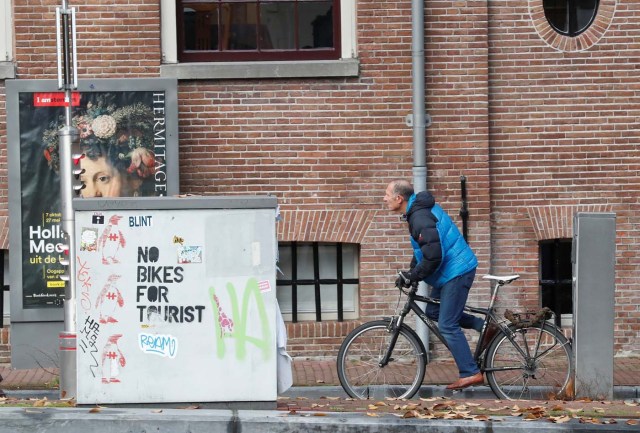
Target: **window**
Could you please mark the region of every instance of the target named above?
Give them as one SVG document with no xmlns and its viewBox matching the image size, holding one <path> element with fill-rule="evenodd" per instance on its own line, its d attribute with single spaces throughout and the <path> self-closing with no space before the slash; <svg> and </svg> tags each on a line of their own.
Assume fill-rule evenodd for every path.
<svg viewBox="0 0 640 433">
<path fill-rule="evenodd" d="M 266 0 L 177 0 L 178 58 L 180 62 L 207 61 L 286 60 L 303 60 L 336 59 L 340 58 L 340 0 L 288 0 L 284 1 Z"/>
<path fill-rule="evenodd" d="M 599 0 L 543 0 L 543 6 L 546 18 L 549 23 L 554 30 L 563 35 L 574 37 L 585 31 L 592 23 L 598 11 Z"/>
<path fill-rule="evenodd" d="M 571 255 L 572 243 L 571 239 L 542 240 L 539 244 L 541 302 L 543 307 L 549 307 L 555 312 L 557 325 L 561 325 L 561 314 L 572 314 L 573 309 L 572 294 L 572 268 Z"/>
<path fill-rule="evenodd" d="M 305 243 L 279 243 L 279 271 L 277 282 L 277 298 L 285 320 L 296 322 L 303 320 L 339 320 L 357 318 L 357 305 L 359 250 L 357 244 Z"/>
</svg>

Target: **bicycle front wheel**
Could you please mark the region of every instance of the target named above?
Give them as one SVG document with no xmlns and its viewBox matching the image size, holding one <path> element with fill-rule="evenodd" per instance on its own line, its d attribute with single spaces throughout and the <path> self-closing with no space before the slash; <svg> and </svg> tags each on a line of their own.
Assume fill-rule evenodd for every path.
<svg viewBox="0 0 640 433">
<path fill-rule="evenodd" d="M 392 398 L 411 398 L 419 389 L 422 384 L 425 373 L 425 351 L 423 345 L 415 333 L 403 324 L 398 333 L 398 337 L 388 364 L 380 367 L 380 362 L 385 355 L 391 343 L 394 333 L 391 329 L 390 320 L 378 320 L 366 323 L 353 330 L 345 339 L 341 346 L 337 360 L 337 370 L 339 379 L 343 388 L 350 397 L 361 399 L 373 398 L 377 399 Z"/>
<path fill-rule="evenodd" d="M 509 340 L 505 334 L 501 333 L 496 336 L 488 349 L 485 367 L 486 376 L 491 388 L 498 398 L 505 399 L 547 400 L 562 396 L 566 392 L 573 374 L 572 357 L 572 351 L 570 343 L 557 327 L 545 323 L 523 328 L 509 327 L 514 343 Z"/>
</svg>

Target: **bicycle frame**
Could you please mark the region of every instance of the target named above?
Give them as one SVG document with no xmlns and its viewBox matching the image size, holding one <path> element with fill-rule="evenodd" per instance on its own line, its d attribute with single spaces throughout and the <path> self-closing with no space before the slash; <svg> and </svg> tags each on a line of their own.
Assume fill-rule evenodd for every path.
<svg viewBox="0 0 640 433">
<path fill-rule="evenodd" d="M 401 326 L 409 312 L 413 311 L 437 338 L 450 350 L 449 345 L 439 331 L 437 324 L 434 320 L 428 317 L 426 313 L 418 304 L 419 301 L 428 304 L 439 304 L 441 300 L 417 294 L 417 287 L 413 287 L 408 291 L 400 290 L 407 295 L 407 301 L 398 315 L 393 316 L 390 325 L 393 335 L 388 349 L 384 357 L 379 363 L 380 367 L 386 366 L 390 360 L 399 332 Z M 488 308 L 483 308 L 466 305 L 463 310 L 466 312 L 478 314 L 484 316 L 484 323 L 477 342 L 483 341 L 489 323 L 493 322 L 508 339 L 517 351 L 527 360 L 531 360 L 531 355 L 529 352 L 529 347 L 525 346 L 526 351 L 522 349 L 520 344 L 514 340 L 513 334 L 505 324 L 495 315 L 494 306 L 496 301 L 499 288 L 507 283 L 503 281 L 496 281 L 489 304 Z M 478 364 L 480 368 L 485 372 L 481 357 L 483 351 L 480 344 L 477 344 L 475 349 L 473 358 Z M 540 344 L 542 333 L 538 337 L 536 344 L 536 353 Z"/>
</svg>

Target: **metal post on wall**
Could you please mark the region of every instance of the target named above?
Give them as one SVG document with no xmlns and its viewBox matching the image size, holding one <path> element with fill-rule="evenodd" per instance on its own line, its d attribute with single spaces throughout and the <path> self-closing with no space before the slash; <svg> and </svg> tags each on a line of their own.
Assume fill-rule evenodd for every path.
<svg viewBox="0 0 640 433">
<path fill-rule="evenodd" d="M 462 201 L 461 208 L 459 214 L 462 220 L 462 230 L 465 241 L 468 241 L 468 223 L 469 215 L 467 199 L 466 180 L 466 176 L 462 175 L 460 178 L 461 186 L 461 203 Z"/>
<path fill-rule="evenodd" d="M 76 267 L 75 250 L 75 220 L 72 204 L 74 186 L 73 176 L 80 176 L 79 160 L 81 156 L 79 149 L 79 132 L 72 124 L 72 90 L 77 89 L 77 65 L 75 29 L 75 8 L 69 9 L 66 0 L 62 0 L 62 5 L 56 8 L 56 29 L 58 80 L 58 88 L 65 91 L 65 125 L 59 132 L 60 178 L 62 225 L 62 229 L 65 242 L 64 249 L 67 258 L 60 263 L 66 267 L 65 273 L 60 277 L 65 283 L 64 318 L 64 331 L 59 334 L 60 354 L 60 398 L 75 398 L 77 393 L 76 370 L 76 313 L 75 306 L 76 296 L 75 271 Z"/>
</svg>

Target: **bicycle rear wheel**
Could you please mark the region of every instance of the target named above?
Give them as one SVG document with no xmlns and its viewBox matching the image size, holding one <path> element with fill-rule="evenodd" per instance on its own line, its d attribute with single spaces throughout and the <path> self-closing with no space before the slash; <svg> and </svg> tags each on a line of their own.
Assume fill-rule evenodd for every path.
<svg viewBox="0 0 640 433">
<path fill-rule="evenodd" d="M 377 399 L 392 398 L 411 398 L 419 389 L 423 382 L 425 371 L 425 351 L 423 345 L 415 333 L 403 324 L 399 332 L 390 361 L 386 366 L 382 367 L 378 364 L 385 355 L 393 336 L 389 320 L 378 320 L 365 323 L 352 331 L 345 339 L 340 348 L 337 360 L 337 370 L 339 379 L 343 388 L 350 397 L 361 399 L 373 398 Z"/>
<path fill-rule="evenodd" d="M 501 333 L 496 336 L 488 349 L 485 367 L 486 374 L 489 385 L 499 399 L 509 399 L 547 400 L 565 393 L 573 375 L 572 356 L 572 350 L 569 342 L 557 327 L 545 323 L 525 328 L 509 327 L 514 340 L 517 345 L 523 353 L 518 350 L 505 334 Z"/>
</svg>

